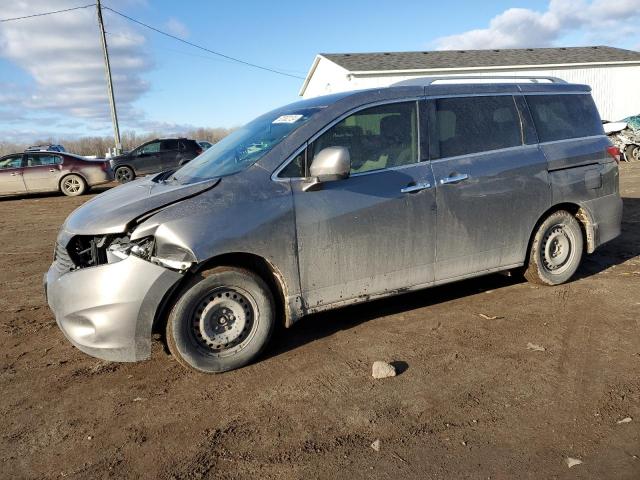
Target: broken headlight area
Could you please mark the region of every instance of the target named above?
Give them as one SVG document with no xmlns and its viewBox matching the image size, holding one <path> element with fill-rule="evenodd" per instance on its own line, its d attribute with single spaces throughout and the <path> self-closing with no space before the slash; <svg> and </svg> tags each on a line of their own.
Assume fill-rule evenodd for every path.
<svg viewBox="0 0 640 480">
<path fill-rule="evenodd" d="M 132 241 L 128 239 L 120 239 L 111 243 L 107 249 L 107 257 L 108 263 L 114 263 L 124 259 L 132 255 L 172 270 L 181 271 L 186 271 L 194 263 L 188 260 L 188 254 L 180 249 L 176 248 L 162 255 L 155 254 L 156 248 L 156 243 L 153 237 L 146 237 Z"/>
<path fill-rule="evenodd" d="M 157 246 L 154 237 L 146 237 L 132 241 L 128 235 L 109 235 L 105 236 L 77 236 L 73 238 L 66 249 L 58 245 L 56 249 L 55 262 L 64 267 L 64 271 L 68 271 L 100 265 L 116 263 L 129 257 L 134 256 L 175 271 L 186 271 L 193 263 L 190 254 L 178 247 L 170 246 L 164 246 L 160 255 L 156 254 Z"/>
</svg>

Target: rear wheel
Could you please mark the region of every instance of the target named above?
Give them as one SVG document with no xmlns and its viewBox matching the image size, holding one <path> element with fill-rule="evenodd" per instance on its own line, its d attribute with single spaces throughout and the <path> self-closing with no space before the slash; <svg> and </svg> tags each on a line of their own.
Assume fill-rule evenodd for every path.
<svg viewBox="0 0 640 480">
<path fill-rule="evenodd" d="M 81 195 L 86 191 L 87 187 L 85 180 L 81 176 L 72 174 L 66 176 L 61 180 L 60 184 L 60 188 L 63 194 L 70 196 L 77 196 Z"/>
<path fill-rule="evenodd" d="M 195 278 L 184 290 L 172 309 L 166 326 L 166 336 L 169 349 L 179 363 L 188 368 L 207 373 L 219 373 L 247 365 L 261 353 L 271 337 L 275 321 L 275 311 L 273 297 L 269 288 L 261 278 L 244 269 L 229 267 L 218 267 L 208 272 L 208 276 Z"/>
<path fill-rule="evenodd" d="M 629 161 L 640 161 L 640 145 L 630 144 L 625 147 L 625 152 L 624 150 L 626 160 Z"/>
<path fill-rule="evenodd" d="M 529 252 L 529 262 L 526 268 L 524 275 L 527 280 L 533 283 L 545 285 L 557 285 L 566 282 L 573 276 L 580 264 L 584 247 L 583 234 L 577 219 L 567 211 L 561 210 L 552 214 L 543 221 L 536 231 Z"/>
<path fill-rule="evenodd" d="M 125 166 L 122 166 L 115 169 L 115 179 L 120 183 L 126 183 L 133 180 L 135 178 L 135 174 L 133 170 L 129 167 Z"/>
</svg>

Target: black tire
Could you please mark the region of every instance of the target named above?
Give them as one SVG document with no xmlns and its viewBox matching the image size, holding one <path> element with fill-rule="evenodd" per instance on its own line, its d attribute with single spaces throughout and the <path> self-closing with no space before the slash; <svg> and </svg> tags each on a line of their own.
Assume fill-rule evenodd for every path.
<svg viewBox="0 0 640 480">
<path fill-rule="evenodd" d="M 574 275 L 580 264 L 584 249 L 584 242 L 582 230 L 578 221 L 573 215 L 566 211 L 560 210 L 549 215 L 536 230 L 529 252 L 529 260 L 524 273 L 525 278 L 532 283 L 544 285 L 558 285 L 566 282 Z"/>
<path fill-rule="evenodd" d="M 131 181 L 135 179 L 136 175 L 132 168 L 125 166 L 120 166 L 115 169 L 114 175 L 116 180 L 120 183 L 126 183 Z"/>
<path fill-rule="evenodd" d="M 78 196 L 83 194 L 87 189 L 87 185 L 83 177 L 79 175 L 73 174 L 69 174 L 62 178 L 60 182 L 60 190 L 64 195 L 69 196 Z"/>
<path fill-rule="evenodd" d="M 624 153 L 626 161 L 640 161 L 640 145 L 630 144 L 625 147 Z"/>
<path fill-rule="evenodd" d="M 249 271 L 233 267 L 218 267 L 207 272 L 206 276 L 198 276 L 184 288 L 169 314 L 166 330 L 166 337 L 169 350 L 179 363 L 187 368 L 206 373 L 219 373 L 242 367 L 248 364 L 260 354 L 268 343 L 273 332 L 275 321 L 275 310 L 273 296 L 268 286 L 261 278 Z"/>
</svg>

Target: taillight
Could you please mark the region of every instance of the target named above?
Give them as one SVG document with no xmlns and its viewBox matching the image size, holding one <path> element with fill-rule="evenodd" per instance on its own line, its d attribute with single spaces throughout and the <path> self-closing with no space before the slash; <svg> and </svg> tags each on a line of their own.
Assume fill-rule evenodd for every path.
<svg viewBox="0 0 640 480">
<path fill-rule="evenodd" d="M 201 154 L 203 150 L 201 148 L 197 148 L 196 150 L 196 154 L 199 155 Z"/>
<path fill-rule="evenodd" d="M 620 161 L 621 157 L 621 153 L 620 149 L 616 146 L 610 146 L 608 147 L 607 148 L 607 152 L 618 164 Z"/>
<path fill-rule="evenodd" d="M 108 172 L 110 168 L 109 162 L 107 161 L 101 163 L 101 167 L 103 171 Z"/>
</svg>

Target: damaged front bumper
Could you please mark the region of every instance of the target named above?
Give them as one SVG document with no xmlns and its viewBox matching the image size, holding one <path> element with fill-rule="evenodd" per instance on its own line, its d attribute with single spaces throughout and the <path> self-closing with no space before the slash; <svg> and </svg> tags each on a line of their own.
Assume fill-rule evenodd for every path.
<svg viewBox="0 0 640 480">
<path fill-rule="evenodd" d="M 56 318 L 57 324 L 70 342 L 82 351 L 92 356 L 111 361 L 139 361 L 149 357 L 151 350 L 151 332 L 155 315 L 164 297 L 184 276 L 180 273 L 157 265 L 132 255 L 121 261 L 61 273 L 55 262 L 44 276 L 44 285 L 47 301 Z"/>
</svg>

